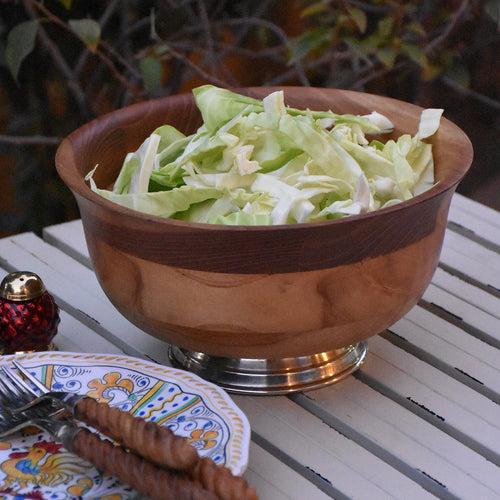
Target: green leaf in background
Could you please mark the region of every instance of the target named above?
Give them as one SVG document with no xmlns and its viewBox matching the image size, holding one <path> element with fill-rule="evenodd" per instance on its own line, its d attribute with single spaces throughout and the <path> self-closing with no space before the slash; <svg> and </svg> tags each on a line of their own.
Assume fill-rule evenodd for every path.
<svg viewBox="0 0 500 500">
<path fill-rule="evenodd" d="M 58 0 L 60 4 L 62 4 L 66 10 L 70 10 L 72 6 L 72 0 Z"/>
<path fill-rule="evenodd" d="M 381 48 L 376 51 L 376 55 L 381 62 L 388 68 L 392 68 L 396 59 L 398 52 L 394 47 L 389 46 Z"/>
<path fill-rule="evenodd" d="M 385 17 L 378 22 L 377 26 L 378 30 L 377 30 L 380 37 L 382 38 L 386 38 L 390 37 L 391 34 L 393 29 L 394 22 L 394 18 L 390 17 Z"/>
<path fill-rule="evenodd" d="M 328 1 L 322 0 L 319 1 L 314 3 L 306 7 L 302 10 L 300 14 L 302 18 L 308 17 L 320 13 L 327 11 L 329 8 Z"/>
<path fill-rule="evenodd" d="M 325 28 L 315 28 L 308 31 L 296 38 L 290 41 L 290 47 L 288 64 L 291 65 L 299 61 L 309 54 L 310 52 L 320 48 L 329 42 L 332 34 L 332 30 Z"/>
<path fill-rule="evenodd" d="M 100 40 L 101 29 L 99 24 L 95 20 L 89 19 L 82 19 L 80 20 L 69 20 L 69 24 L 72 29 L 79 38 L 83 41 L 90 51 L 95 52 Z"/>
<path fill-rule="evenodd" d="M 354 7 L 348 7 L 347 10 L 350 16 L 357 26 L 359 30 L 361 33 L 365 33 L 367 25 L 367 18 L 365 12 L 358 8 Z"/>
<path fill-rule="evenodd" d="M 412 44 L 402 44 L 402 50 L 408 57 L 422 68 L 424 69 L 429 66 L 429 62 L 425 53 L 422 48 L 416 45 Z"/>
<path fill-rule="evenodd" d="M 162 64 L 158 59 L 151 57 L 146 57 L 140 61 L 139 65 L 141 74 L 144 81 L 145 86 L 148 92 L 153 92 L 161 86 L 162 68 Z"/>
<path fill-rule="evenodd" d="M 6 63 L 13 77 L 17 81 L 18 75 L 21 64 L 26 57 L 31 53 L 34 47 L 38 26 L 38 21 L 36 20 L 23 22 L 15 26 L 9 33 L 7 39 L 7 45 L 5 51 L 5 57 Z"/>
<path fill-rule="evenodd" d="M 416 34 L 421 36 L 425 36 L 426 32 L 422 25 L 417 21 L 416 21 L 409 23 L 406 28 L 408 30 Z"/>
</svg>

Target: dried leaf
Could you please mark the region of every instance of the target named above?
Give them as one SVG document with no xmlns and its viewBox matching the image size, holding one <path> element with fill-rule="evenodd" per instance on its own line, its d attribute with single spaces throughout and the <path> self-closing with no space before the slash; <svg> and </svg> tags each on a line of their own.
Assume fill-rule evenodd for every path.
<svg viewBox="0 0 500 500">
<path fill-rule="evenodd" d="M 100 40 L 101 29 L 99 23 L 92 19 L 82 19 L 80 20 L 69 20 L 69 24 L 72 29 L 79 38 L 83 41 L 90 51 L 95 52 Z"/>
<path fill-rule="evenodd" d="M 7 39 L 7 43 L 5 51 L 5 61 L 13 77 L 17 81 L 18 75 L 20 67 L 24 59 L 31 53 L 34 48 L 36 36 L 38 28 L 38 20 L 31 20 L 16 25 L 9 33 Z"/>
<path fill-rule="evenodd" d="M 157 59 L 152 57 L 146 57 L 140 61 L 139 65 L 141 74 L 146 88 L 150 93 L 153 92 L 160 87 L 161 83 L 162 71 L 162 66 L 161 62 Z"/>
<path fill-rule="evenodd" d="M 365 12 L 358 8 L 354 7 L 348 7 L 347 10 L 350 16 L 357 26 L 359 30 L 361 33 L 365 33 L 367 25 L 367 18 Z"/>
</svg>

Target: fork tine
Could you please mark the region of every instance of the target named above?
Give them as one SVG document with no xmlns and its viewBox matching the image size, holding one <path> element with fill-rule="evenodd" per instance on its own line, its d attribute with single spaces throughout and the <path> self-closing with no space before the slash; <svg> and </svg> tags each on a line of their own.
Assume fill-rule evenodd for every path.
<svg viewBox="0 0 500 500">
<path fill-rule="evenodd" d="M 16 397 L 14 396 L 12 392 L 2 379 L 0 379 L 0 404 L 3 406 L 12 406 L 14 405 L 16 401 Z"/>
<path fill-rule="evenodd" d="M 9 369 L 5 367 L 1 367 L 3 372 L 10 380 L 13 385 L 17 388 L 24 393 L 28 393 L 31 397 L 36 397 L 40 394 L 31 387 L 21 379 L 21 377 L 15 374 Z"/>
<path fill-rule="evenodd" d="M 13 364 L 22 375 L 27 379 L 43 393 L 45 393 L 49 392 L 49 389 L 25 368 L 19 363 L 14 360 L 13 359 Z"/>
<path fill-rule="evenodd" d="M 28 392 L 23 388 L 21 388 L 16 384 L 12 380 L 13 377 L 5 367 L 1 367 L 1 372 L 7 377 L 2 380 L 3 385 L 10 393 L 11 397 L 11 401 L 13 400 L 15 406 L 19 406 L 19 402 L 27 402 L 33 400 L 35 396 Z"/>
</svg>

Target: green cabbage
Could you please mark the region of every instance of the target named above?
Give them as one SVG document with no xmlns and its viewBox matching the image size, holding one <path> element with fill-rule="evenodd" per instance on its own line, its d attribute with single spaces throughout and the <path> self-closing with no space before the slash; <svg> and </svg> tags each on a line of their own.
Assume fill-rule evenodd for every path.
<svg viewBox="0 0 500 500">
<path fill-rule="evenodd" d="M 367 139 L 365 135 L 382 134 L 393 131 L 391 120 L 375 111 L 365 116 L 341 115 L 328 111 L 301 110 L 285 106 L 283 91 L 272 92 L 262 100 L 252 98 L 209 85 L 193 90 L 194 97 L 203 119 L 203 124 L 194 135 L 186 136 L 170 125 L 157 127 L 136 151 L 127 154 L 112 191 L 98 188 L 92 178 L 95 168 L 87 176 L 92 190 L 114 203 L 152 215 L 202 223 L 234 225 L 262 225 L 312 222 L 339 218 L 364 213 L 394 205 L 421 193 L 435 185 L 432 145 L 422 141 L 438 131 L 442 109 L 428 109 L 423 111 L 417 132 L 413 137 L 407 134 L 385 142 L 379 138 Z"/>
</svg>

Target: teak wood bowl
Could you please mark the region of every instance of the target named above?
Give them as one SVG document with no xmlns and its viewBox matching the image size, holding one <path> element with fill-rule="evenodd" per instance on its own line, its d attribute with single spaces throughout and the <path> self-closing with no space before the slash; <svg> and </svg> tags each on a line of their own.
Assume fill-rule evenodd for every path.
<svg viewBox="0 0 500 500">
<path fill-rule="evenodd" d="M 95 179 L 99 187 L 109 187 L 114 182 L 126 153 L 135 150 L 157 126 L 168 123 L 189 134 L 202 122 L 191 95 L 179 95 L 133 105 L 97 119 L 76 130 L 60 145 L 56 157 L 57 170 L 78 201 L 91 259 L 102 288 L 121 313 L 145 331 L 182 349 L 173 350 L 176 361 L 234 390 L 277 393 L 330 382 L 352 371 L 365 355 L 363 346 L 350 347 L 380 332 L 401 318 L 419 299 L 429 283 L 438 262 L 450 201 L 457 185 L 472 162 L 472 145 L 463 131 L 447 119 L 442 119 L 438 133 L 432 138 L 437 184 L 426 193 L 398 205 L 371 213 L 321 223 L 274 226 L 224 226 L 192 223 L 155 217 L 118 206 L 91 191 L 83 178 L 98 163 Z M 375 110 L 387 115 L 395 125 L 394 137 L 417 130 L 421 107 L 389 98 L 344 90 L 285 87 L 285 102 L 294 107 L 332 110 L 341 113 L 365 114 Z M 250 88 L 241 92 L 261 98 L 275 88 Z M 234 377 L 246 378 L 239 386 Z M 279 381 L 274 380 L 270 373 L 279 374 Z M 292 380 L 296 371 L 301 382 Z"/>
</svg>

